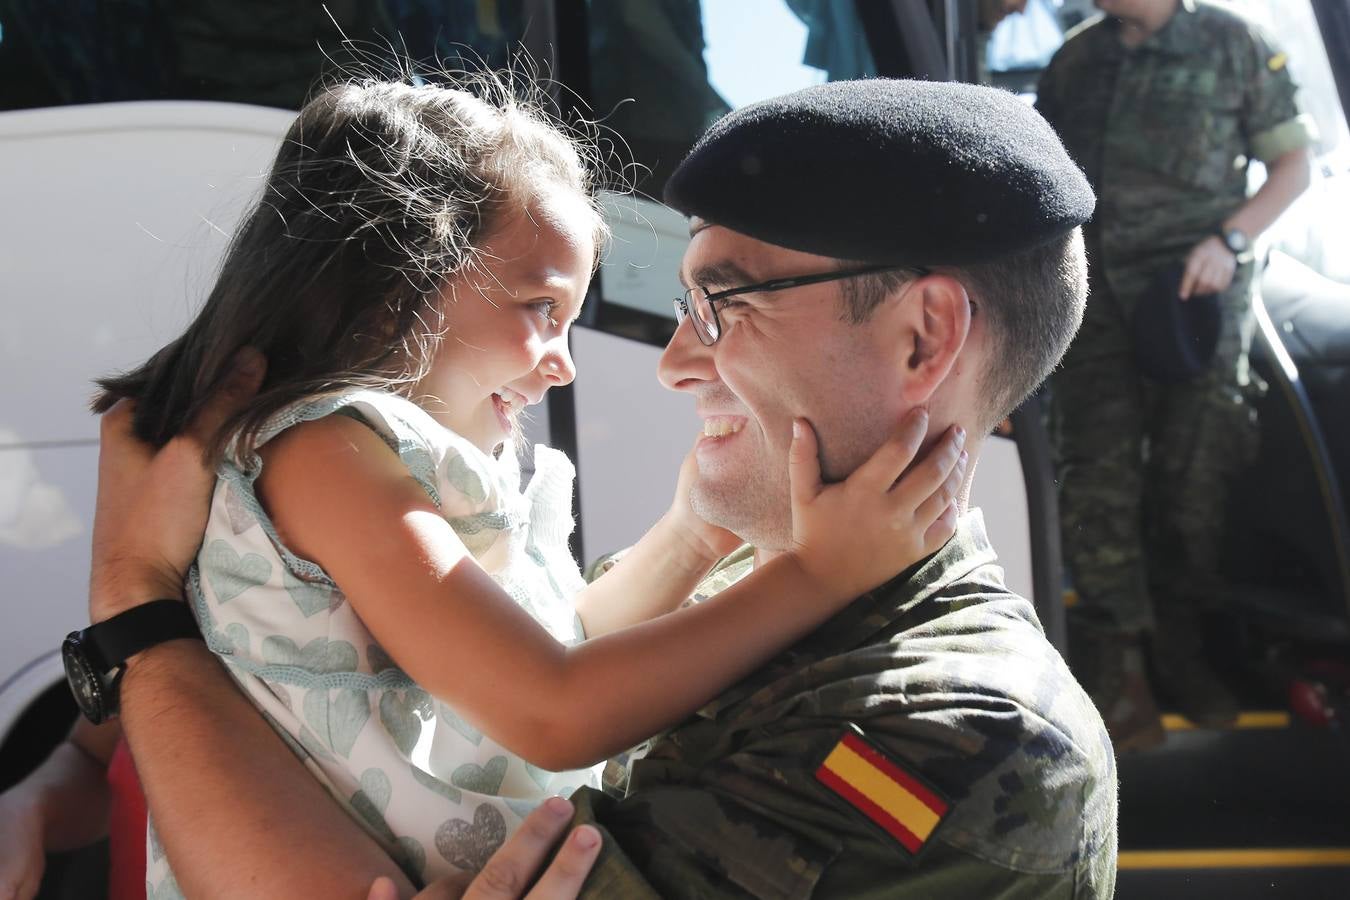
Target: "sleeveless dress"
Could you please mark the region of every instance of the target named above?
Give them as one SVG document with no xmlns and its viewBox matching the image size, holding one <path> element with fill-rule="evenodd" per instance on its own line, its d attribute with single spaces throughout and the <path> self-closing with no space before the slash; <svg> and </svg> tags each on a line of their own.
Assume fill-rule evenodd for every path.
<svg viewBox="0 0 1350 900">
<path fill-rule="evenodd" d="M 547 772 L 515 756 L 416 685 L 376 643 L 326 572 L 284 547 L 252 489 L 262 463 L 255 453 L 244 468 L 227 461 L 220 467 L 204 541 L 188 580 L 189 596 L 207 642 L 269 722 L 341 804 L 419 884 L 462 871 L 476 872 L 528 812 L 547 797 L 598 784 L 600 768 L 567 772 Z M 336 414 L 352 416 L 372 427 L 397 453 L 478 562 L 510 596 L 557 639 L 570 644 L 583 637 L 572 598 L 584 584 L 568 548 L 574 468 L 564 454 L 541 445 L 535 448 L 535 473 L 525 490 L 510 446 L 497 460 L 442 426 L 410 401 L 382 392 L 360 391 L 304 402 L 280 414 L 263 433 L 264 442 L 295 424 Z M 156 898 L 180 895 L 151 824 L 147 852 L 147 897 Z"/>
</svg>

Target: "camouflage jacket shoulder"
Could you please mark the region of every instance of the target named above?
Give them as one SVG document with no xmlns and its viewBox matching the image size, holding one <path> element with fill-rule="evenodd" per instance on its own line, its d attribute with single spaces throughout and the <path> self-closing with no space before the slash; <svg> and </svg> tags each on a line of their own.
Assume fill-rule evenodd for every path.
<svg viewBox="0 0 1350 900">
<path fill-rule="evenodd" d="M 1045 638 L 1029 602 L 1007 591 L 977 512 L 964 518 L 956 538 L 927 563 L 860 599 L 807 639 L 655 743 L 648 757 L 634 764 L 629 797 L 621 801 L 598 800 L 589 807 L 614 838 L 599 877 L 603 880 L 628 866 L 662 896 L 854 897 L 890 893 L 902 884 L 922 895 L 983 895 L 1078 898 L 1111 896 L 1115 862 L 1115 772 L 1111 749 L 1099 716 Z M 879 753 L 881 767 L 930 786 L 949 808 L 916 848 L 898 840 L 821 778 L 822 762 L 856 726 Z"/>
</svg>

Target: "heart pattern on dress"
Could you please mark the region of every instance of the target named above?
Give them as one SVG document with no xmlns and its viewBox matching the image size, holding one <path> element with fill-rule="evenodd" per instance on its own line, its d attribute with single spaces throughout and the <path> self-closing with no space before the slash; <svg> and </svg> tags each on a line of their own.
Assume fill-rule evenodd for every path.
<svg viewBox="0 0 1350 900">
<path fill-rule="evenodd" d="M 296 666 L 317 674 L 326 674 L 340 672 L 355 672 L 358 661 L 357 651 L 350 642 L 338 640 L 332 640 L 322 637 L 314 638 L 301 649 L 291 638 L 281 635 L 271 635 L 263 640 L 261 650 L 264 661 L 270 665 Z"/>
<path fill-rule="evenodd" d="M 542 790 L 546 789 L 552 778 L 553 773 L 547 770 L 527 762 L 523 763 L 527 773 L 538 787 Z"/>
<path fill-rule="evenodd" d="M 250 637 L 247 628 L 239 623 L 232 623 L 225 628 L 224 633 L 231 645 L 232 653 L 247 656 L 250 648 Z"/>
<path fill-rule="evenodd" d="M 308 618 L 322 611 L 336 609 L 345 599 L 339 590 L 323 585 L 310 583 L 297 577 L 289 571 L 283 569 L 283 587 L 304 617 Z"/>
<path fill-rule="evenodd" d="M 405 757 L 410 755 L 421 735 L 424 722 L 433 716 L 432 702 L 429 694 L 419 688 L 411 688 L 405 691 L 387 691 L 380 696 L 379 707 L 380 720 L 386 731 L 393 737 L 395 744 Z"/>
<path fill-rule="evenodd" d="M 488 491 L 481 475 L 470 466 L 463 456 L 452 451 L 447 456 L 444 465 L 444 476 L 453 488 L 474 504 L 480 504 L 487 499 Z"/>
<path fill-rule="evenodd" d="M 371 767 L 365 770 L 360 777 L 361 788 L 351 798 L 350 802 L 353 808 L 367 824 L 389 843 L 394 843 L 396 839 L 384 816 L 392 791 L 390 780 L 383 770 Z"/>
<path fill-rule="evenodd" d="M 318 688 L 307 691 L 303 703 L 304 718 L 319 737 L 328 736 L 328 743 L 333 751 L 348 758 L 358 736 L 370 718 L 370 700 L 366 691 L 351 689 L 337 689 L 332 691 Z"/>
<path fill-rule="evenodd" d="M 411 776 L 420 784 L 454 803 L 458 804 L 462 802 L 462 792 L 456 788 L 433 775 L 423 770 L 414 764 L 409 765 Z"/>
<path fill-rule="evenodd" d="M 464 790 L 489 795 L 498 795 L 506 774 L 508 765 L 507 757 L 498 755 L 490 759 L 486 765 L 481 766 L 476 763 L 466 763 L 455 769 L 451 776 L 451 783 Z"/>
<path fill-rule="evenodd" d="M 396 665 L 386 652 L 378 644 L 369 644 L 366 651 L 368 664 L 372 673 L 378 674 L 387 669 L 396 668 Z"/>
<path fill-rule="evenodd" d="M 447 820 L 437 830 L 435 837 L 436 847 L 441 856 L 453 865 L 472 872 L 480 871 L 491 856 L 504 842 L 506 835 L 506 824 L 502 813 L 492 805 L 484 803 L 476 808 L 472 823 L 458 818 Z"/>
<path fill-rule="evenodd" d="M 411 836 L 401 836 L 396 840 L 397 850 L 395 861 L 418 882 L 425 881 L 424 874 L 426 860 L 426 852 L 421 842 Z"/>
<path fill-rule="evenodd" d="M 225 496 L 225 507 L 229 523 L 233 534 L 238 535 L 243 533 L 255 525 L 258 520 L 241 496 L 240 489 L 236 484 L 230 484 L 226 487 Z"/>
<path fill-rule="evenodd" d="M 242 557 L 225 541 L 217 539 L 209 544 L 202 555 L 203 568 L 219 604 L 225 604 L 250 588 L 265 584 L 271 576 L 272 566 L 264 557 L 253 553 L 246 553 Z"/>
<path fill-rule="evenodd" d="M 450 708 L 441 703 L 438 707 L 438 714 L 442 720 L 467 740 L 477 746 L 482 745 L 483 733 L 471 725 Z"/>
</svg>

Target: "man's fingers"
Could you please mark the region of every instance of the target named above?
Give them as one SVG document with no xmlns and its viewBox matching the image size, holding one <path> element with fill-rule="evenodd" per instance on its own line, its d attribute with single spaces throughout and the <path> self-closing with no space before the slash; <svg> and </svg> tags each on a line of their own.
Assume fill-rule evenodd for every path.
<svg viewBox="0 0 1350 900">
<path fill-rule="evenodd" d="M 398 892 L 395 883 L 389 877 L 381 876 L 375 880 L 368 893 L 367 900 L 398 900 Z"/>
<path fill-rule="evenodd" d="M 228 419 L 245 407 L 257 393 L 266 371 L 266 359 L 256 350 L 247 346 L 236 353 L 230 370 L 219 387 L 184 431 L 204 447 Z"/>
<path fill-rule="evenodd" d="M 602 839 L 600 833 L 592 826 L 584 825 L 573 830 L 559 850 L 554 860 L 527 896 L 528 900 L 571 900 L 577 896 L 601 849 Z"/>
<path fill-rule="evenodd" d="M 569 823 L 573 809 L 570 802 L 560 797 L 548 799 L 527 816 L 520 828 L 490 859 L 464 893 L 464 900 L 517 900 L 525 895 L 525 889 L 544 862 Z"/>
<path fill-rule="evenodd" d="M 869 490 L 888 491 L 914 459 L 927 433 L 929 419 L 926 409 L 916 408 L 907 412 L 890 438 L 850 476 L 849 480 Z M 939 478 L 932 482 L 934 486 L 941 482 Z"/>
<path fill-rule="evenodd" d="M 818 444 L 814 430 L 808 421 L 801 417 L 793 420 L 793 437 L 788 456 L 789 479 L 791 496 L 794 504 L 807 504 L 816 497 L 821 489 Z"/>
</svg>

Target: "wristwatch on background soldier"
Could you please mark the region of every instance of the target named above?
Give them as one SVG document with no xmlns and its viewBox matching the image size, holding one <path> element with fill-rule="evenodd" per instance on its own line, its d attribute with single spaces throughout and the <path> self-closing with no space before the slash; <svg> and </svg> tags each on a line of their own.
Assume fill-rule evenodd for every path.
<svg viewBox="0 0 1350 900">
<path fill-rule="evenodd" d="M 1239 229 L 1220 226 L 1217 233 L 1227 248 L 1234 256 L 1239 264 L 1245 263 L 1253 259 L 1253 255 L 1250 238 L 1245 233 Z"/>
<path fill-rule="evenodd" d="M 62 656 L 68 684 L 81 711 L 93 724 L 101 724 L 118 714 L 118 689 L 128 658 L 159 643 L 182 638 L 203 638 L 187 603 L 173 599 L 159 599 L 132 608 L 109 619 L 68 635 L 62 645 Z"/>
</svg>

